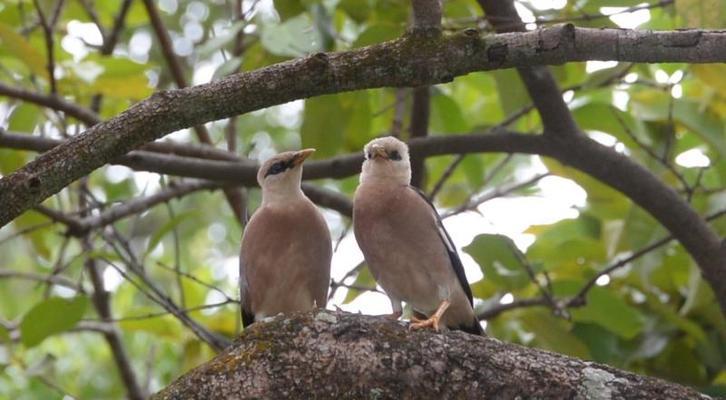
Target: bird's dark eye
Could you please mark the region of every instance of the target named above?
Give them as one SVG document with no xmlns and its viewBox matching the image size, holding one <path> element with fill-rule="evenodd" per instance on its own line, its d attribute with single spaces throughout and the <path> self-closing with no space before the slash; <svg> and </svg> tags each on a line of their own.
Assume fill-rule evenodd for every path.
<svg viewBox="0 0 726 400">
<path fill-rule="evenodd" d="M 391 160 L 398 161 L 402 159 L 402 158 L 398 151 L 397 150 L 393 150 L 389 155 L 389 157 Z"/>
<path fill-rule="evenodd" d="M 286 170 L 288 167 L 287 163 L 284 161 L 281 161 L 274 163 L 268 170 L 265 175 L 265 177 L 278 174 Z"/>
<path fill-rule="evenodd" d="M 367 152 L 366 157 L 366 159 L 372 159 L 373 157 L 373 156 L 372 152 L 368 151 L 370 152 Z"/>
</svg>

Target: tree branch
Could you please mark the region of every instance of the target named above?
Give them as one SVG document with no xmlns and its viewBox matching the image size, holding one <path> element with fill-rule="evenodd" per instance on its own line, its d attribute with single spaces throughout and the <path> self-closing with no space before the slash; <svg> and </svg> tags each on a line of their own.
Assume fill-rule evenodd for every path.
<svg viewBox="0 0 726 400">
<path fill-rule="evenodd" d="M 579 130 L 566 104 L 560 95 L 560 91 L 554 78 L 548 68 L 541 66 L 534 66 L 530 67 L 521 67 L 517 69 L 520 76 L 533 102 L 539 113 L 546 134 L 566 135 L 573 134 Z M 523 32 L 525 28 L 514 6 L 514 2 L 510 0 L 478 0 L 480 6 L 484 9 L 487 19 L 494 27 L 497 32 L 510 32 L 514 31 Z"/>
<path fill-rule="evenodd" d="M 430 107 L 431 95 L 429 86 L 422 86 L 413 89 L 413 98 L 411 110 L 410 127 L 410 138 L 419 138 L 428 136 L 428 130 L 430 115 Z M 426 173 L 424 158 L 413 157 L 411 160 L 411 185 L 422 189 L 425 183 Z M 434 0 L 436 3 L 438 0 Z"/>
<path fill-rule="evenodd" d="M 110 322 L 113 318 L 110 305 L 109 294 L 104 288 L 103 277 L 99 268 L 94 259 L 88 257 L 85 262 L 85 267 L 91 279 L 94 289 L 92 300 L 95 308 L 102 322 L 106 324 L 107 331 L 102 332 L 103 335 L 109 346 L 120 375 L 128 394 L 128 397 L 133 400 L 140 400 L 146 397 L 138 382 L 129 358 L 117 327 Z M 82 242 L 84 250 L 88 252 L 92 251 L 89 238 L 83 237 Z"/>
<path fill-rule="evenodd" d="M 111 207 L 99 214 L 85 217 L 80 220 L 74 225 L 68 225 L 68 234 L 75 236 L 81 236 L 86 234 L 91 230 L 111 224 L 126 217 L 143 212 L 159 204 L 175 198 L 179 198 L 195 191 L 217 189 L 223 186 L 219 183 L 204 181 L 197 181 L 195 182 L 186 182 L 174 185 L 167 189 L 146 197 L 135 198 L 116 206 Z"/>
<path fill-rule="evenodd" d="M 65 100 L 64 98 L 55 94 L 46 95 L 18 88 L 12 87 L 0 82 L 0 96 L 4 96 L 25 101 L 59 111 L 63 112 L 83 122 L 89 126 L 95 125 L 96 123 L 100 122 L 100 118 L 90 110 Z"/>
<path fill-rule="evenodd" d="M 0 212 L 0 226 L 4 225 L 22 212 L 57 192 L 71 182 L 130 150 L 176 130 L 286 102 L 300 98 L 359 89 L 389 86 L 416 86 L 446 82 L 457 76 L 476 71 L 594 59 L 642 62 L 726 62 L 726 31 L 691 30 L 668 32 L 639 32 L 627 30 L 574 28 L 571 24 L 529 32 L 495 35 L 483 35 L 471 30 L 430 40 L 421 40 L 414 35 L 408 35 L 396 40 L 347 52 L 320 54 L 271 66 L 190 88 L 158 92 L 112 119 L 95 125 L 0 181 L 0 202 L 6 206 Z"/>
<path fill-rule="evenodd" d="M 157 8 L 153 0 L 143 0 L 144 5 L 155 33 L 172 76 L 178 88 L 184 88 L 188 86 L 188 82 L 184 75 L 181 63 L 174 52 L 169 34 L 162 21 Z M 230 207 L 234 213 L 239 223 L 243 225 L 246 219 L 246 209 L 243 195 L 238 188 L 224 188 L 225 197 Z M 200 142 L 211 146 L 213 144 L 210 134 L 204 125 L 200 124 L 195 124 L 194 130 Z"/>
<path fill-rule="evenodd" d="M 721 246 L 720 239 L 694 210 L 671 188 L 663 184 L 643 167 L 628 158 L 582 135 L 578 135 L 565 139 L 567 143 L 562 143 L 554 137 L 508 133 L 497 133 L 484 135 L 440 136 L 412 140 L 409 144 L 412 156 L 417 157 L 484 152 L 522 153 L 549 156 L 589 174 L 627 195 L 661 222 L 684 246 L 700 266 L 705 278 L 713 288 L 723 310 L 726 309 L 726 276 L 720 273 L 726 262 L 726 248 Z M 238 162 L 192 159 L 137 151 L 125 156 L 133 167 L 167 174 L 189 176 L 203 179 L 235 181 L 242 184 L 255 185 L 257 166 L 253 164 Z M 353 154 L 322 161 L 311 162 L 304 170 L 304 179 L 341 178 L 359 173 L 362 154 Z M 342 196 L 331 195 L 332 201 L 344 215 L 350 215 L 350 202 Z M 0 135 L 0 146 L 6 140 L 9 135 Z M 311 199 L 320 201 L 313 192 Z"/>
<path fill-rule="evenodd" d="M 304 97 L 372 87 L 434 84 L 472 71 L 589 59 L 615 59 L 623 61 L 668 61 L 701 62 L 726 61 L 726 32 L 695 30 L 668 32 L 643 32 L 609 29 L 596 30 L 567 25 L 529 32 L 484 36 L 470 30 L 456 34 L 423 40 L 412 35 L 378 45 L 341 53 L 319 54 L 241 74 L 200 86 L 157 93 L 110 120 L 98 124 L 49 151 L 0 181 L 0 227 L 81 176 L 139 146 L 175 130 Z M 582 135 L 568 135 L 560 140 L 560 135 L 503 135 L 432 137 L 412 141 L 412 156 L 488 151 L 520 152 L 550 156 L 587 173 L 624 193 L 653 215 L 677 237 L 695 259 L 726 311 L 726 276 L 720 272 L 726 262 L 726 246 L 721 246 L 720 239 L 678 194 L 636 163 Z M 319 174 L 338 177 L 357 172 L 362 157 L 356 155 L 312 164 L 305 169 L 308 180 Z M 203 161 L 208 166 L 229 167 L 237 164 L 221 161 Z M 249 183 L 255 175 L 251 169 L 243 168 Z"/>
<path fill-rule="evenodd" d="M 689 388 L 650 377 L 641 376 L 607 366 L 557 354 L 506 343 L 495 339 L 457 332 L 437 333 L 429 330 L 409 332 L 404 323 L 392 321 L 388 318 L 319 310 L 313 312 L 274 317 L 271 321 L 257 323 L 243 333 L 239 340 L 212 360 L 187 373 L 152 398 L 156 399 L 259 398 L 331 398 L 430 399 L 456 398 L 499 399 L 529 398 L 550 399 L 574 398 L 661 399 L 704 399 L 709 398 Z"/>
<path fill-rule="evenodd" d="M 83 292 L 82 287 L 77 284 L 72 280 L 61 275 L 47 275 L 3 269 L 0 269 L 0 279 L 17 279 L 35 281 L 48 283 L 48 282 L 74 290 L 77 292 Z"/>
</svg>

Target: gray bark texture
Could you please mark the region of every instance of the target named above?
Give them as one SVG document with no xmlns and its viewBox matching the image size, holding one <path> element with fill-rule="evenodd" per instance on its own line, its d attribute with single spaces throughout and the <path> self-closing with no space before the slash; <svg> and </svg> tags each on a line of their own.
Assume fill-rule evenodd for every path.
<svg viewBox="0 0 726 400">
<path fill-rule="evenodd" d="M 382 317 L 319 310 L 287 316 L 280 315 L 253 325 L 234 343 L 213 359 L 189 372 L 155 395 L 153 399 L 236 399 L 259 398 L 344 399 L 679 399 L 706 399 L 710 398 L 691 389 L 654 378 L 641 376 L 603 365 L 540 350 L 527 348 L 461 332 L 438 333 L 428 330 L 409 332 L 406 323 L 393 321 Z"/>
</svg>

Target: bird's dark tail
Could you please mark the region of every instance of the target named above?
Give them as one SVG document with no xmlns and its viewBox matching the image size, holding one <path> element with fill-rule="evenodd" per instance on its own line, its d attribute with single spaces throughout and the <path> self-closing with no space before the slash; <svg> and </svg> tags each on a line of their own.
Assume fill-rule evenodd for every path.
<svg viewBox="0 0 726 400">
<path fill-rule="evenodd" d="M 255 317 L 253 313 L 249 312 L 242 307 L 241 311 L 242 319 L 242 323 L 244 328 L 248 327 L 250 325 L 255 322 Z"/>
<path fill-rule="evenodd" d="M 475 318 L 470 325 L 461 325 L 455 329 L 460 330 L 471 334 L 483 336 L 487 336 L 486 335 L 481 325 L 477 319 Z"/>
</svg>

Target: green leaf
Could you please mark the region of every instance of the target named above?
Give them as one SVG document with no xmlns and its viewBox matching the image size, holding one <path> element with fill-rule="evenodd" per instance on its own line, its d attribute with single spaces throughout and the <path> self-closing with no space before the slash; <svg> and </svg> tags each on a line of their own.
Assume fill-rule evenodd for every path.
<svg viewBox="0 0 726 400">
<path fill-rule="evenodd" d="M 567 265 L 578 269 L 581 264 L 605 261 L 606 255 L 604 244 L 600 239 L 601 235 L 601 225 L 600 220 L 584 213 L 575 219 L 562 220 L 552 225 L 531 226 L 526 232 L 538 235 L 535 243 L 527 249 L 527 255 L 530 259 L 540 261 L 546 269 L 552 270 L 561 265 Z"/>
<path fill-rule="evenodd" d="M 603 328 L 596 324 L 584 323 L 576 323 L 572 331 L 582 342 L 586 344 L 594 361 L 613 365 L 617 365 L 622 355 L 618 345 L 619 338 L 611 332 Z"/>
<path fill-rule="evenodd" d="M 546 349 L 580 358 L 590 358 L 590 353 L 586 345 L 576 336 L 571 332 L 564 320 L 553 317 L 548 311 L 531 309 L 522 313 L 521 320 L 524 327 L 535 335 L 535 341 L 539 346 Z"/>
<path fill-rule="evenodd" d="M 338 8 L 342 10 L 352 19 L 359 24 L 365 22 L 370 17 L 371 11 L 370 4 L 368 4 L 368 1 L 354 0 L 341 0 L 338 4 Z"/>
<path fill-rule="evenodd" d="M 237 72 L 242 64 L 242 58 L 238 57 L 233 57 L 228 60 L 219 66 L 215 71 L 212 78 L 213 81 L 224 77 Z"/>
<path fill-rule="evenodd" d="M 710 88 L 715 89 L 721 96 L 726 97 L 726 82 L 723 78 L 726 74 L 726 65 L 722 64 L 695 64 L 689 66 L 690 71 L 705 85 Z"/>
<path fill-rule="evenodd" d="M 450 97 L 440 92 L 433 95 L 431 101 L 431 130 L 435 132 L 448 133 L 464 133 L 468 132 L 470 128 L 458 104 Z"/>
<path fill-rule="evenodd" d="M 704 384 L 706 372 L 702 361 L 697 358 L 695 352 L 687 341 L 682 338 L 672 339 L 666 348 L 657 359 L 654 366 L 660 375 L 665 379 L 676 382 L 682 382 L 689 385 L 699 386 Z"/>
<path fill-rule="evenodd" d="M 498 70 L 493 72 L 496 83 L 497 91 L 502 109 L 505 115 L 511 115 L 531 103 L 527 90 L 521 80 L 516 70 L 511 68 L 504 70 Z"/>
<path fill-rule="evenodd" d="M 22 230 L 29 229 L 22 235 L 26 238 L 29 239 L 37 255 L 49 260 L 51 253 L 50 247 L 47 242 L 49 238 L 45 233 L 43 228 L 33 229 L 30 228 L 39 227 L 48 222 L 47 218 L 38 212 L 30 210 L 22 214 L 17 218 L 13 222 L 17 230 Z"/>
<path fill-rule="evenodd" d="M 376 282 L 369 269 L 367 265 L 364 265 L 360 270 L 353 284 L 354 285 L 360 287 L 372 288 L 376 288 Z M 343 302 L 345 304 L 349 303 L 360 295 L 364 293 L 364 291 L 353 289 L 349 289 Z"/>
<path fill-rule="evenodd" d="M 720 153 L 722 157 L 726 157 L 726 142 L 724 138 L 725 127 L 722 119 L 709 108 L 707 104 L 703 104 L 687 99 L 675 99 L 673 103 L 672 115 L 674 119 L 698 135 Z M 636 92 L 631 95 L 631 101 L 630 105 L 636 118 L 649 121 L 669 121 L 670 97 L 662 92 L 654 89 L 648 89 Z"/>
<path fill-rule="evenodd" d="M 632 339 L 643 330 L 644 322 L 643 316 L 634 308 L 630 306 L 620 297 L 614 294 L 611 289 L 596 286 L 589 290 L 586 299 L 586 305 L 580 308 L 570 309 L 574 321 L 595 323 L 625 339 Z M 553 282 L 553 289 L 556 296 L 571 296 L 579 291 L 582 283 L 571 281 Z"/>
<path fill-rule="evenodd" d="M 3 326 L 0 326 L 0 344 L 5 343 L 7 343 L 10 339 L 9 331 Z"/>
<path fill-rule="evenodd" d="M 721 0 L 679 0 L 675 2 L 676 11 L 676 15 L 683 19 L 685 27 L 712 28 L 722 28 L 724 19 L 726 19 L 726 4 Z"/>
<path fill-rule="evenodd" d="M 67 330 L 73 327 L 83 316 L 89 301 L 85 296 L 80 296 L 70 299 L 55 297 L 51 297 L 35 305 L 23 318 L 20 324 L 21 338 L 21 342 L 27 347 L 32 347 L 38 345 L 46 338 L 50 336 Z"/>
<path fill-rule="evenodd" d="M 344 141 L 344 132 L 351 117 L 351 109 L 344 107 L 341 95 L 328 95 L 307 99 L 305 103 L 302 126 L 300 131 L 302 142 L 304 148 L 312 147 L 317 149 L 316 156 L 321 157 L 328 157 L 337 154 Z"/>
<path fill-rule="evenodd" d="M 10 26 L 0 22 L 0 44 L 11 54 L 26 65 L 30 71 L 47 79 L 46 61 L 45 57 L 32 46 L 24 37 L 19 34 Z"/>
<path fill-rule="evenodd" d="M 239 21 L 232 24 L 228 30 L 225 30 L 225 34 L 211 38 L 195 49 L 196 55 L 200 58 L 208 58 L 215 52 L 220 50 L 226 46 L 234 40 L 239 32 L 247 25 L 247 21 Z"/>
<path fill-rule="evenodd" d="M 719 152 L 722 157 L 726 157 L 726 128 L 723 120 L 709 110 L 704 108 L 697 103 L 688 101 L 678 101 L 674 103 L 673 114 L 675 119 L 687 127 L 692 130 Z"/>
<path fill-rule="evenodd" d="M 472 242 L 467 246 L 463 250 L 471 256 L 478 263 L 484 274 L 486 279 L 491 280 L 503 290 L 511 290 L 525 287 L 529 282 L 529 278 L 524 266 L 514 252 L 518 251 L 511 239 L 503 235 L 489 234 L 481 234 L 476 236 Z"/>
<path fill-rule="evenodd" d="M 150 239 L 144 256 L 145 257 L 153 251 L 159 243 L 169 232 L 177 227 L 181 223 L 189 218 L 194 216 L 198 216 L 199 212 L 198 210 L 189 210 L 180 213 L 176 215 L 172 218 L 167 221 L 162 227 L 158 229 Z"/>
<path fill-rule="evenodd" d="M 274 5 L 282 21 L 285 21 L 301 13 L 305 12 L 305 8 L 301 0 L 274 0 Z"/>
<path fill-rule="evenodd" d="M 354 152 L 360 151 L 368 141 L 372 140 L 371 131 L 371 110 L 368 91 L 364 90 L 341 94 L 341 100 L 342 106 L 346 111 L 350 113 L 350 118 L 344 132 L 345 142 L 345 150 Z"/>
<path fill-rule="evenodd" d="M 321 51 L 321 44 L 314 29 L 310 29 L 313 23 L 307 14 L 303 14 L 296 17 L 291 18 L 280 24 L 270 25 L 263 25 L 260 37 L 260 41 L 266 50 L 275 55 L 296 57 Z"/>
<path fill-rule="evenodd" d="M 598 131 L 610 134 L 630 148 L 636 148 L 637 145 L 628 134 L 625 128 L 623 124 L 629 129 L 633 130 L 635 123 L 633 117 L 629 114 L 621 111 L 609 104 L 599 103 L 589 103 L 573 110 L 573 116 L 582 129 L 588 131 Z M 615 114 L 624 122 L 621 125 L 615 118 Z"/>
<path fill-rule="evenodd" d="M 36 125 L 39 121 L 39 116 L 42 116 L 37 107 L 29 103 L 22 103 L 14 109 L 9 119 L 9 123 L 8 130 L 23 133 L 32 133 Z"/>
<path fill-rule="evenodd" d="M 367 46 L 391 40 L 401 35 L 403 31 L 401 26 L 389 23 L 379 23 L 367 27 L 357 38 L 353 45 L 354 48 Z"/>
<path fill-rule="evenodd" d="M 179 338 L 179 332 L 184 329 L 179 320 L 170 315 L 163 315 L 158 317 L 135 319 L 125 319 L 119 323 L 122 330 L 129 332 L 139 332 L 141 331 L 151 333 L 157 336 L 175 340 Z M 134 307 L 133 316 L 141 316 L 148 314 L 157 313 L 158 309 L 147 307 Z"/>
<path fill-rule="evenodd" d="M 470 285 L 472 291 L 473 297 L 482 299 L 486 299 L 491 297 L 498 292 L 498 288 L 496 284 L 491 280 L 486 278 L 486 277 Z"/>
</svg>

